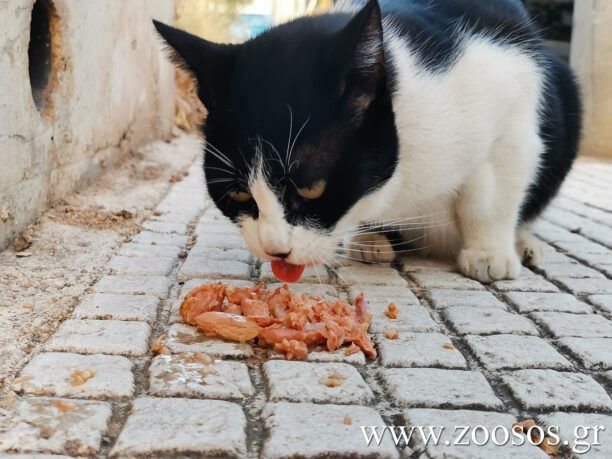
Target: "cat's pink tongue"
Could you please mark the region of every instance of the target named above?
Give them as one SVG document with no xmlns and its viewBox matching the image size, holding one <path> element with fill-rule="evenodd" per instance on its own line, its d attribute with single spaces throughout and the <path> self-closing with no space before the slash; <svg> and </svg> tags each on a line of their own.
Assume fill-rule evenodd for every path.
<svg viewBox="0 0 612 459">
<path fill-rule="evenodd" d="M 296 282 L 299 280 L 305 268 L 305 265 L 294 265 L 287 262 L 283 260 L 272 260 L 271 263 L 272 270 L 275 276 L 281 280 L 288 283 Z"/>
</svg>

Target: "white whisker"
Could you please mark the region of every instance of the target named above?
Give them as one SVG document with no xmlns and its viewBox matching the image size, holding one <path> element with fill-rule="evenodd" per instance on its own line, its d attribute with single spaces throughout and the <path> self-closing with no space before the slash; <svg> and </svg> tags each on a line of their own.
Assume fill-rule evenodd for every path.
<svg viewBox="0 0 612 459">
<path fill-rule="evenodd" d="M 296 135 L 291 146 L 287 159 L 287 163 L 289 163 L 294 148 L 298 138 L 301 133 L 308 123 L 310 119 L 310 117 L 308 117 Z M 292 167 L 289 167 L 289 172 L 291 168 Z"/>
<path fill-rule="evenodd" d="M 287 148 L 285 156 L 285 163 L 288 164 L 289 160 L 289 152 L 291 141 L 292 136 L 293 120 L 293 113 L 290 105 L 288 104 L 287 103 L 288 110 L 289 108 L 290 120 L 290 127 L 288 140 L 287 144 Z"/>
<path fill-rule="evenodd" d="M 233 176 L 235 173 L 235 171 L 231 171 L 227 169 L 214 167 L 210 166 L 205 166 L 204 168 L 205 172 L 207 170 L 214 170 L 222 172 L 225 172 Z"/>
<path fill-rule="evenodd" d="M 212 149 L 207 147 L 206 145 L 205 150 L 206 152 L 212 155 L 218 159 L 223 163 L 229 167 L 236 169 L 232 162 L 225 158 L 226 157 L 219 154 L 219 153 Z"/>
</svg>

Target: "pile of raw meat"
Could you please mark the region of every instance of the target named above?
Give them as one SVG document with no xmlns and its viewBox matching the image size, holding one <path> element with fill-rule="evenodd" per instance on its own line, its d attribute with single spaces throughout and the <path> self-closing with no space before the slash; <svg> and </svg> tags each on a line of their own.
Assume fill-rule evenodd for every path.
<svg viewBox="0 0 612 459">
<path fill-rule="evenodd" d="M 290 359 L 305 359 L 308 355 L 308 345 L 323 344 L 330 351 L 336 351 L 344 345 L 348 345 L 344 352 L 346 356 L 362 350 L 367 357 L 375 359 L 376 352 L 367 332 L 372 318 L 368 312 L 363 294 L 356 298 L 354 307 L 343 301 L 337 300 L 329 301 L 313 296 L 292 292 L 284 285 L 273 291 L 265 290 L 263 283 L 251 288 L 235 288 L 222 283 L 211 283 L 196 288 L 189 292 L 180 306 L 180 314 L 185 322 L 198 327 L 207 334 L 238 342 L 245 342 L 256 339 L 259 344 L 273 346 L 275 350 L 284 354 Z"/>
</svg>

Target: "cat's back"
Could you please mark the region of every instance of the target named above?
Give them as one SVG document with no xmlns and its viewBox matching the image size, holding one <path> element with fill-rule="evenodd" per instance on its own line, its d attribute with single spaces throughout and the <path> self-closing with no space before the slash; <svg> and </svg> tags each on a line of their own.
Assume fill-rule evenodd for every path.
<svg viewBox="0 0 612 459">
<path fill-rule="evenodd" d="M 537 31 L 530 22 L 528 14 L 519 0 L 380 0 L 381 9 L 390 33 L 409 42 L 411 48 L 421 59 L 422 64 L 432 71 L 447 68 L 454 63 L 467 39 L 474 37 L 482 37 L 493 44 L 516 46 L 530 53 L 539 50 L 540 42 Z"/>
</svg>

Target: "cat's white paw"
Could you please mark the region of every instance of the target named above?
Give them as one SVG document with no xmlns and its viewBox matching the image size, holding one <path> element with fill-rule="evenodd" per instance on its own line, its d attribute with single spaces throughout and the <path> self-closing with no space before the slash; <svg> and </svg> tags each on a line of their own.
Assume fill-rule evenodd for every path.
<svg viewBox="0 0 612 459">
<path fill-rule="evenodd" d="M 520 258 L 521 256 L 523 263 L 527 266 L 534 267 L 539 265 L 543 258 L 545 245 L 526 229 L 521 229 L 517 235 L 517 251 Z"/>
<path fill-rule="evenodd" d="M 348 253 L 350 257 L 358 259 L 365 262 L 386 263 L 390 263 L 394 261 L 395 257 L 395 252 L 389 240 L 385 235 L 376 233 L 368 233 L 354 236 L 347 245 Z"/>
<path fill-rule="evenodd" d="M 485 249 L 466 249 L 461 250 L 458 260 L 459 268 L 463 274 L 484 283 L 489 283 L 497 280 L 508 279 L 516 279 L 519 274 L 521 265 L 518 257 L 514 250 L 510 251 L 503 251 L 495 248 Z"/>
</svg>

